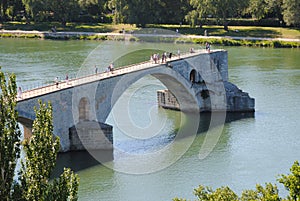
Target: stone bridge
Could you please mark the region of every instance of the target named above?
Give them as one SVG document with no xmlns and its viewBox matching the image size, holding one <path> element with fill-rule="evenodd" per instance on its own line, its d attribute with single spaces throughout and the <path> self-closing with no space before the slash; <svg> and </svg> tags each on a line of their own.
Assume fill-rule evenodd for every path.
<svg viewBox="0 0 300 201">
<path fill-rule="evenodd" d="M 58 87 L 54 84 L 22 92 L 22 97 L 18 98 L 17 109 L 19 113 L 19 122 L 24 125 L 25 135 L 30 134 L 33 121 L 35 117 L 33 108 L 38 105 L 38 98 L 45 102 L 52 102 L 53 113 L 54 134 L 60 137 L 61 143 L 61 151 L 77 150 L 86 148 L 95 149 L 108 149 L 112 148 L 112 127 L 100 122 L 105 122 L 113 107 L 117 100 L 128 87 L 146 75 L 151 75 L 161 81 L 165 86 L 176 98 L 180 106 L 181 111 L 186 112 L 222 111 L 233 112 L 254 112 L 254 99 L 249 97 L 247 93 L 243 92 L 234 85 L 228 81 L 228 58 L 227 51 L 223 50 L 215 50 L 208 52 L 204 50 L 198 50 L 192 53 L 188 53 L 168 59 L 167 63 L 158 63 L 146 62 L 124 67 L 118 68 L 111 72 L 100 73 L 65 81 L 59 83 Z M 99 126 L 103 135 L 98 135 L 96 131 Z M 80 141 L 85 141 L 83 146 Z"/>
</svg>

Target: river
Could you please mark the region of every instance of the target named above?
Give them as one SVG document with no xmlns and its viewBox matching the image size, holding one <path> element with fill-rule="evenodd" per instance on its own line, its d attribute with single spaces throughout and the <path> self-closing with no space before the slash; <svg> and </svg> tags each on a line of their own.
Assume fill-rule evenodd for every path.
<svg viewBox="0 0 300 201">
<path fill-rule="evenodd" d="M 180 159 L 164 169 L 146 174 L 130 174 L 121 171 L 117 171 L 97 163 L 85 153 L 78 152 L 59 155 L 59 165 L 66 164 L 75 168 L 80 178 L 79 201 L 97 200 L 114 201 L 120 200 L 125 201 L 172 200 L 175 196 L 194 200 L 193 189 L 201 184 L 211 186 L 215 188 L 227 185 L 240 194 L 243 189 L 253 189 L 257 183 L 263 184 L 269 182 L 277 183 L 282 195 L 286 194 L 282 185 L 276 182 L 279 174 L 286 174 L 295 160 L 300 160 L 300 101 L 300 49 L 280 49 L 236 47 L 222 47 L 228 51 L 229 63 L 229 80 L 256 99 L 256 111 L 254 117 L 242 118 L 233 115 L 224 125 L 219 141 L 207 157 L 199 159 L 199 150 L 207 135 L 206 128 L 209 121 L 205 121 L 207 115 L 201 115 L 203 121 L 199 123 L 200 128 L 192 144 Z M 53 82 L 54 77 L 59 76 L 62 80 L 67 72 L 72 77 L 93 72 L 95 64 L 99 67 L 99 71 L 103 71 L 110 62 L 115 61 L 120 65 L 136 59 L 131 53 L 136 51 L 158 49 L 176 52 L 178 48 L 183 52 L 192 46 L 187 44 L 155 44 L 131 42 L 66 41 L 35 40 L 13 39 L 0 39 L 0 65 L 3 71 L 16 73 L 18 85 L 25 89 Z M 114 143 L 117 148 L 133 154 L 145 154 L 159 149 L 169 143 L 180 128 L 180 123 L 184 115 L 176 111 L 166 111 L 156 106 L 156 90 L 164 88 L 160 82 L 152 77 L 145 77 L 130 87 L 119 100 L 106 123 L 114 125 Z M 160 125 L 163 120 L 163 127 L 155 138 L 143 139 L 124 135 L 124 125 L 117 109 L 127 103 L 128 113 L 131 121 L 138 127 L 145 128 L 150 124 Z M 115 153 L 114 160 L 110 163 L 111 167 L 116 167 L 125 160 L 122 155 Z M 179 150 L 173 150 L 174 155 L 181 154 Z M 145 59 L 150 57 L 147 52 Z M 195 49 L 201 46 L 193 45 Z M 129 56 L 124 59 L 124 55 Z"/>
</svg>

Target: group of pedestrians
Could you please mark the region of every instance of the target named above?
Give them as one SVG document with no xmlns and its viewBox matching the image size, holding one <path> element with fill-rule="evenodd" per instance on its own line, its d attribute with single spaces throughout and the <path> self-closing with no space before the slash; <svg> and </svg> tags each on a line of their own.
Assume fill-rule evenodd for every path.
<svg viewBox="0 0 300 201">
<path fill-rule="evenodd" d="M 110 72 L 113 73 L 114 69 L 114 64 L 112 63 L 107 67 L 106 72 Z M 58 75 L 56 78 L 55 76 L 54 82 L 56 86 L 56 88 L 59 88 L 59 83 L 60 83 Z M 65 77 L 65 81 L 67 85 L 71 84 L 69 83 L 69 79 L 68 72 Z M 98 68 L 95 64 L 94 69 L 95 74 L 98 74 Z"/>
<path fill-rule="evenodd" d="M 113 75 L 114 71 L 114 65 L 112 62 L 107 68 L 106 72 L 111 72 Z"/>
<path fill-rule="evenodd" d="M 106 68 L 105 72 L 111 72 L 113 75 L 114 71 L 114 64 L 112 63 Z M 98 68 L 95 64 L 94 70 L 95 74 L 98 74 Z"/>
<path fill-rule="evenodd" d="M 59 83 L 60 83 L 58 75 L 56 78 L 55 76 L 54 82 L 56 86 L 57 90 L 59 87 Z M 68 85 L 72 84 L 69 82 L 69 76 L 67 72 L 65 78 L 65 83 Z"/>
<path fill-rule="evenodd" d="M 169 53 L 166 52 L 162 53 L 161 58 L 160 59 L 160 55 L 159 53 L 155 53 L 150 56 L 150 62 L 157 64 L 160 63 L 167 63 L 167 59 L 171 59 L 173 54 L 172 52 Z"/>
<path fill-rule="evenodd" d="M 150 62 L 154 63 L 155 64 L 163 63 L 167 63 L 167 59 L 172 59 L 173 53 L 171 52 L 167 53 L 169 52 L 164 52 L 163 54 L 162 52 L 161 61 L 160 59 L 160 55 L 159 53 L 155 53 L 150 56 Z M 177 55 L 175 54 L 179 59 L 181 55 L 180 49 L 177 50 Z M 195 53 L 195 51 L 193 47 L 189 49 L 190 54 L 191 53 Z M 208 47 L 205 48 L 208 49 Z"/>
<path fill-rule="evenodd" d="M 155 53 L 150 56 L 150 60 L 151 62 L 156 64 L 159 63 L 160 63 L 160 54 L 159 53 Z M 166 53 L 163 53 L 162 56 L 162 64 L 164 62 Z"/>
</svg>

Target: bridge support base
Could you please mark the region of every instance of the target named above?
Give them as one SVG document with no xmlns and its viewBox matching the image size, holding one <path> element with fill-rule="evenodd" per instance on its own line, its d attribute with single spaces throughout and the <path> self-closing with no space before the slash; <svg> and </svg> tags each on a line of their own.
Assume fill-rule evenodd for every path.
<svg viewBox="0 0 300 201">
<path fill-rule="evenodd" d="M 102 123 L 94 121 L 82 121 L 77 124 L 69 129 L 70 148 L 69 151 L 86 150 L 112 150 L 113 148 L 113 139 L 112 126 Z"/>
</svg>

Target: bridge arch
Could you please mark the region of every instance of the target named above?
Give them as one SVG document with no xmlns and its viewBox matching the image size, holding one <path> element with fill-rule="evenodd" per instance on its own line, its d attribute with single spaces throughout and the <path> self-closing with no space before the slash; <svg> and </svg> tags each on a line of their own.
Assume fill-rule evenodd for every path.
<svg viewBox="0 0 300 201">
<path fill-rule="evenodd" d="M 133 84 L 142 78 L 149 75 L 154 77 L 160 81 L 164 86 L 172 92 L 177 99 L 179 103 L 180 107 L 183 112 L 192 112 L 199 113 L 200 108 L 199 107 L 200 102 L 197 98 L 197 96 L 193 88 L 191 88 L 191 82 L 182 75 L 176 71 L 171 68 L 163 65 L 157 67 L 134 72 L 124 75 L 115 78 L 115 81 L 113 85 L 112 84 L 108 90 L 112 93 L 107 95 L 112 96 L 106 100 L 111 102 L 102 104 L 106 105 L 110 105 L 110 109 L 105 111 L 101 109 L 104 107 L 99 107 L 99 110 L 96 110 L 97 114 L 97 119 L 101 121 L 101 122 L 105 122 L 111 110 L 115 104 L 124 92 Z M 96 91 L 96 97 L 102 96 L 102 86 L 99 85 Z"/>
<path fill-rule="evenodd" d="M 152 76 L 158 80 L 168 89 L 172 92 L 177 99 L 179 103 L 181 111 L 189 113 L 189 112 L 193 112 L 192 117 L 189 115 L 181 115 L 180 129 L 176 132 L 176 136 L 172 141 L 176 142 L 162 148 L 154 152 L 148 153 L 146 158 L 150 158 L 155 160 L 160 158 L 163 155 L 169 155 L 171 150 L 169 146 L 177 146 L 181 148 L 183 154 L 189 148 L 197 133 L 200 119 L 199 111 L 200 109 L 198 103 L 197 95 L 186 73 L 184 75 L 165 65 L 161 65 L 156 67 L 128 73 L 121 76 L 112 77 L 105 83 L 99 83 L 96 91 L 95 98 L 103 96 L 103 86 L 107 86 L 106 90 L 107 97 L 106 102 L 102 102 L 102 104 L 97 111 L 97 121 L 106 122 L 107 117 L 109 116 L 115 105 L 124 92 L 133 84 L 140 80 L 142 78 L 149 75 Z M 120 130 L 128 136 L 135 139 L 146 140 L 157 136 L 164 127 L 164 122 L 160 124 L 153 123 L 147 124 L 147 127 L 140 127 L 136 125 L 134 121 L 128 121 L 126 117 L 118 120 L 118 116 L 125 114 L 118 111 L 116 120 L 114 117 L 115 126 L 116 124 Z M 116 145 L 114 151 L 120 153 L 128 158 L 132 158 L 132 155 L 121 148 L 120 150 Z M 158 163 L 152 167 L 160 169 L 169 165 L 173 162 L 168 161 Z M 130 172 L 133 170 L 128 166 L 119 166 L 121 167 L 114 166 L 115 169 Z M 134 155 L 135 160 L 140 161 L 146 160 L 144 155 Z M 185 117 L 191 119 L 191 122 L 187 125 L 184 124 Z M 99 160 L 103 160 L 102 156 L 93 156 Z M 181 156 L 177 155 L 174 158 L 170 159 L 175 161 Z M 185 141 L 181 141 L 176 139 L 188 139 Z M 119 128 L 118 123 L 123 123 Z M 110 107 L 108 109 L 105 105 Z M 119 107 L 115 109 L 119 110 Z M 133 164 L 130 161 L 129 164 Z"/>
</svg>

